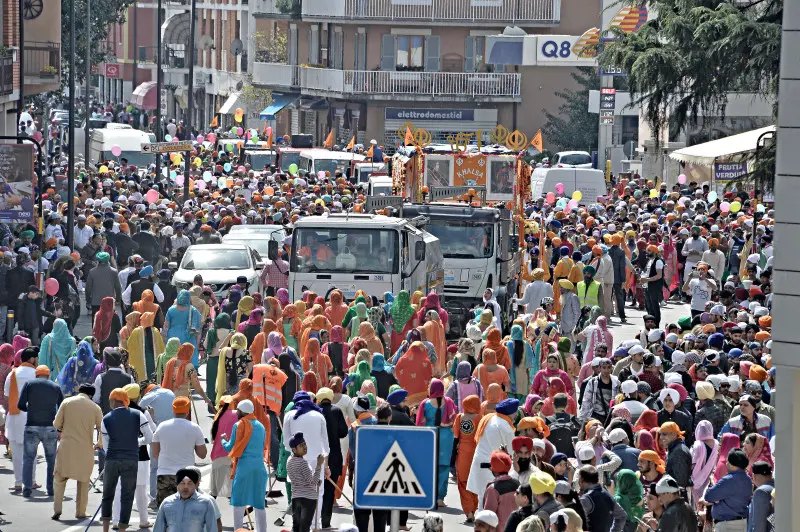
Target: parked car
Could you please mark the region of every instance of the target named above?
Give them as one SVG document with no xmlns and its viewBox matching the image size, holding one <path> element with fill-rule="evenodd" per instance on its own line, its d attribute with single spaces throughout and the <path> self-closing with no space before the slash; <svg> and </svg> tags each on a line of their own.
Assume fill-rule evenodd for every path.
<svg viewBox="0 0 800 532">
<path fill-rule="evenodd" d="M 203 244 L 190 246 L 186 251 L 179 265 L 175 263 L 169 263 L 170 269 L 178 268 L 173 278 L 173 284 L 179 289 L 191 287 L 195 276 L 199 274 L 203 279 L 204 284 L 210 286 L 217 297 L 226 297 L 231 286 L 237 282 L 237 278 L 243 276 L 249 280 L 251 294 L 260 291 L 260 273 L 265 265 L 257 251 L 248 245 L 240 243 L 224 243 L 222 244 Z"/>
<path fill-rule="evenodd" d="M 553 168 L 592 168 L 592 157 L 588 152 L 582 151 L 564 151 L 555 154 L 550 165 Z"/>
</svg>

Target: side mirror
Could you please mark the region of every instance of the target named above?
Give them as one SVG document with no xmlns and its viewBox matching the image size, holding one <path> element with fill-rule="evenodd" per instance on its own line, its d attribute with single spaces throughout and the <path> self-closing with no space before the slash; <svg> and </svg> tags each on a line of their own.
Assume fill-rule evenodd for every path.
<svg viewBox="0 0 800 532">
<path fill-rule="evenodd" d="M 272 261 L 277 260 L 278 258 L 279 243 L 274 240 L 268 240 L 268 258 Z"/>
<path fill-rule="evenodd" d="M 416 261 L 422 261 L 425 259 L 426 253 L 425 243 L 422 241 L 416 241 L 414 251 L 414 256 Z"/>
<path fill-rule="evenodd" d="M 260 270 L 264 268 L 265 264 L 265 262 L 261 261 L 257 261 L 255 265 L 256 269 Z"/>
<path fill-rule="evenodd" d="M 508 248 L 510 253 L 513 253 L 519 250 L 519 235 L 514 234 L 510 234 L 512 235 L 509 235 L 509 241 Z"/>
<path fill-rule="evenodd" d="M 168 269 L 173 270 L 177 270 L 178 267 L 178 263 L 176 262 L 168 262 Z"/>
</svg>

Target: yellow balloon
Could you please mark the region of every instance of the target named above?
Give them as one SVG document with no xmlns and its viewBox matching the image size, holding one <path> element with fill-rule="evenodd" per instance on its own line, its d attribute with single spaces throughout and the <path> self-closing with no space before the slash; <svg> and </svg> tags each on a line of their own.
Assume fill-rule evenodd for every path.
<svg viewBox="0 0 800 532">
<path fill-rule="evenodd" d="M 580 201 L 582 198 L 583 197 L 581 192 L 579 190 L 575 190 L 572 195 L 572 199 L 576 201 Z"/>
<path fill-rule="evenodd" d="M 238 114 L 234 116 L 234 120 L 238 123 L 241 123 L 243 119 L 243 115 L 240 115 Z"/>
<path fill-rule="evenodd" d="M 658 196 L 658 190 L 656 189 L 651 189 L 649 195 L 650 198 L 657 198 Z"/>
<path fill-rule="evenodd" d="M 99 168 L 99 173 L 102 174 L 108 173 L 109 170 L 107 166 L 104 165 Z"/>
<path fill-rule="evenodd" d="M 742 206 L 740 202 L 739 201 L 735 201 L 730 204 L 730 211 L 734 213 L 738 212 L 741 210 Z"/>
<path fill-rule="evenodd" d="M 195 157 L 194 161 L 193 162 L 194 165 L 199 167 L 202 163 L 202 161 L 199 157 Z"/>
</svg>

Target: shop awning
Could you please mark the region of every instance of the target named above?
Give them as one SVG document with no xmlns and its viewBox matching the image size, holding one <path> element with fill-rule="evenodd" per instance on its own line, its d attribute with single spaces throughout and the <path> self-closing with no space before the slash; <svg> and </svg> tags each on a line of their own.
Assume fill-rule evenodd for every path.
<svg viewBox="0 0 800 532">
<path fill-rule="evenodd" d="M 299 94 L 277 94 L 273 93 L 273 102 L 263 110 L 261 112 L 259 118 L 262 120 L 275 120 L 278 113 L 288 105 L 298 98 Z"/>
<path fill-rule="evenodd" d="M 240 92 L 235 92 L 229 95 L 229 96 L 222 106 L 219 111 L 220 114 L 233 114 L 233 113 L 237 107 L 237 103 L 240 96 Z"/>
<path fill-rule="evenodd" d="M 758 141 L 762 135 L 776 130 L 776 126 L 768 126 L 704 143 L 680 149 L 669 154 L 670 158 L 683 162 L 699 165 L 712 166 L 715 162 L 728 160 L 756 150 Z"/>
<path fill-rule="evenodd" d="M 137 86 L 133 91 L 131 101 L 134 106 L 144 110 L 152 110 L 156 109 L 158 101 L 155 81 L 147 81 Z"/>
</svg>

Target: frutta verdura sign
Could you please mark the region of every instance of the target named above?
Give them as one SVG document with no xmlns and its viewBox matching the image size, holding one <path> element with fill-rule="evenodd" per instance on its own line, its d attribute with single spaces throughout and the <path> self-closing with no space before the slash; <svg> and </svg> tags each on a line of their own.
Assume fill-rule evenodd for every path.
<svg viewBox="0 0 800 532">
<path fill-rule="evenodd" d="M 747 162 L 737 162 L 733 163 L 714 163 L 714 176 L 716 181 L 732 181 L 748 173 L 748 166 Z"/>
<path fill-rule="evenodd" d="M 30 144 L 2 144 L 0 148 L 0 222 L 13 223 L 33 222 L 34 217 L 34 146 Z"/>
</svg>

